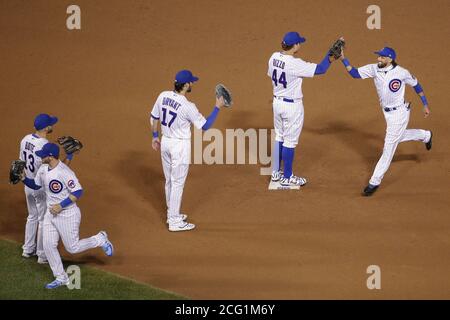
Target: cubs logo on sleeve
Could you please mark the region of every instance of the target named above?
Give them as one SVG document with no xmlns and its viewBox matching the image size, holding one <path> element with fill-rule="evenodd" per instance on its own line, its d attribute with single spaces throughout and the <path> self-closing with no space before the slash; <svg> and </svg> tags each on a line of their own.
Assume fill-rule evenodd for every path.
<svg viewBox="0 0 450 320">
<path fill-rule="evenodd" d="M 49 190 L 53 193 L 57 194 L 61 192 L 63 188 L 63 184 L 59 181 L 54 179 L 49 182 Z"/>
<path fill-rule="evenodd" d="M 401 80 L 397 79 L 394 79 L 389 82 L 389 89 L 393 92 L 395 93 L 396 92 L 400 90 L 402 84 Z"/>
<path fill-rule="evenodd" d="M 74 189 L 76 185 L 77 184 L 73 181 L 75 180 L 69 180 L 68 182 L 68 186 L 70 189 Z"/>
</svg>

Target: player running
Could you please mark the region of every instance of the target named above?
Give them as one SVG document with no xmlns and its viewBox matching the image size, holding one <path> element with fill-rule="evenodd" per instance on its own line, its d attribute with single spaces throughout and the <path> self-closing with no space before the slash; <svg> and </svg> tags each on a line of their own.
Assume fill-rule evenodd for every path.
<svg viewBox="0 0 450 320">
<path fill-rule="evenodd" d="M 42 159 L 42 164 L 34 179 L 28 178 L 23 174 L 21 178 L 24 184 L 31 189 L 36 190 L 43 189 L 46 195 L 47 205 L 44 221 L 43 232 L 43 245 L 45 254 L 53 274 L 56 279 L 45 286 L 48 289 L 54 289 L 68 284 L 69 280 L 68 276 L 64 269 L 58 249 L 59 238 L 61 237 L 65 248 L 69 253 L 73 254 L 80 253 L 87 250 L 101 246 L 107 256 L 113 256 L 113 247 L 107 236 L 106 232 L 102 231 L 92 237 L 80 240 L 79 237 L 79 228 L 81 220 L 81 213 L 79 207 L 75 204 L 83 194 L 83 190 L 77 178 L 72 170 L 59 159 L 59 149 L 58 145 L 52 143 L 48 143 L 43 146 L 42 150 L 36 151 L 36 155 Z"/>
<path fill-rule="evenodd" d="M 400 66 L 396 62 L 396 53 L 394 49 L 386 47 L 381 50 L 374 53 L 378 55 L 378 64 L 371 64 L 358 68 L 352 67 L 342 51 L 341 59 L 344 65 L 351 76 L 357 79 L 362 79 L 373 78 L 379 98 L 380 103 L 387 125 L 384 147 L 382 155 L 377 164 L 368 185 L 363 192 L 363 196 L 371 196 L 378 188 L 385 174 L 389 167 L 396 149 L 400 142 L 413 141 L 420 141 L 425 143 L 426 149 L 430 150 L 432 146 L 432 132 L 420 129 L 407 129 L 410 116 L 410 103 L 405 101 L 404 97 L 406 84 L 414 88 L 415 92 L 419 95 L 423 104 L 425 117 L 429 117 L 430 109 L 422 88 L 417 79 L 406 69 Z"/>
<path fill-rule="evenodd" d="M 316 75 L 325 74 L 331 63 L 336 58 L 330 56 L 330 50 L 320 64 L 306 62 L 299 58 L 294 57 L 300 48 L 300 44 L 307 41 L 296 32 L 288 32 L 284 37 L 281 46 L 283 51 L 273 53 L 268 62 L 268 71 L 267 75 L 272 79 L 273 89 L 273 103 L 275 138 L 272 174 L 271 180 L 275 182 L 280 181 L 281 186 L 304 186 L 307 182 L 306 178 L 295 176 L 293 173 L 293 166 L 294 152 L 295 148 L 298 143 L 304 120 L 304 113 L 302 87 L 303 78 L 311 78 Z M 284 173 L 281 169 L 281 159 L 284 163 Z"/>
<path fill-rule="evenodd" d="M 212 126 L 218 115 L 220 108 L 226 105 L 223 97 L 216 98 L 216 106 L 206 120 L 198 110 L 195 104 L 191 102 L 186 98 L 186 94 L 191 92 L 193 85 L 200 78 L 193 76 L 190 70 L 182 70 L 176 74 L 174 86 L 174 91 L 164 91 L 158 97 L 151 112 L 150 120 L 153 134 L 152 146 L 155 151 L 161 149 L 161 156 L 163 169 L 166 181 L 165 186 L 165 190 L 167 210 L 167 220 L 169 231 L 186 231 L 194 229 L 195 225 L 185 221 L 187 216 L 180 213 L 181 202 L 184 186 L 188 173 L 191 155 L 191 123 L 197 128 L 206 131 Z M 158 122 L 161 121 L 161 129 L 162 135 L 161 142 L 159 139 Z"/>
<path fill-rule="evenodd" d="M 25 230 L 25 238 L 23 247 L 22 257 L 29 258 L 34 255 L 38 256 L 37 262 L 41 264 L 48 263 L 44 253 L 43 247 L 42 232 L 44 216 L 46 209 L 45 193 L 41 190 L 34 190 L 24 186 L 25 191 L 28 214 Z M 47 138 L 53 131 L 53 127 L 58 121 L 57 117 L 43 113 L 36 116 L 34 122 L 35 132 L 27 135 L 21 140 L 20 145 L 19 159 L 25 162 L 25 171 L 27 178 L 34 179 L 42 163 L 41 158 L 36 155 L 36 151 L 41 150 L 44 145 L 48 142 Z M 73 157 L 73 153 L 69 153 L 63 161 L 68 166 Z"/>
</svg>

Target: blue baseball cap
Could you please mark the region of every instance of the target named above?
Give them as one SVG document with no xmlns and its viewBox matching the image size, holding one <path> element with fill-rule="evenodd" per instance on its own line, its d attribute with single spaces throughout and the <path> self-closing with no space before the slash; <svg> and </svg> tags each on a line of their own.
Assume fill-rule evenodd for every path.
<svg viewBox="0 0 450 320">
<path fill-rule="evenodd" d="M 52 126 L 57 123 L 58 119 L 57 117 L 51 116 L 47 114 L 40 114 L 35 118 L 34 122 L 34 126 L 36 129 L 37 130 L 41 130 L 49 126 Z"/>
<path fill-rule="evenodd" d="M 396 53 L 395 50 L 389 47 L 385 47 L 379 51 L 374 52 L 374 53 L 380 55 L 378 56 L 388 57 L 395 61 L 396 57 Z"/>
<path fill-rule="evenodd" d="M 298 43 L 302 43 L 306 41 L 306 40 L 303 36 L 302 38 L 298 32 L 289 32 L 287 33 L 286 33 L 283 39 L 283 43 L 289 46 L 294 45 Z"/>
<path fill-rule="evenodd" d="M 43 146 L 42 150 L 40 150 L 36 151 L 36 155 L 40 157 L 40 158 L 44 158 L 50 156 L 52 156 L 56 158 L 59 158 L 59 146 L 56 144 L 52 143 L 48 143 Z"/>
<path fill-rule="evenodd" d="M 175 78 L 176 82 L 180 83 L 184 83 L 195 82 L 199 80 L 199 78 L 194 76 L 191 71 L 187 70 L 182 70 L 177 73 Z"/>
</svg>

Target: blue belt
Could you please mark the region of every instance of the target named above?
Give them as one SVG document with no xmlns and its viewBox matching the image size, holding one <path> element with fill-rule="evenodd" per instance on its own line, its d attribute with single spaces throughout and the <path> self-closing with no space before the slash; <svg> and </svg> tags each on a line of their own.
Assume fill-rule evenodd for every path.
<svg viewBox="0 0 450 320">
<path fill-rule="evenodd" d="M 394 111 L 401 108 L 402 107 L 395 107 L 391 108 L 384 108 L 385 113 L 386 112 L 389 112 Z M 411 109 L 410 108 L 410 102 L 406 107 L 407 110 Z"/>
<path fill-rule="evenodd" d="M 294 103 L 296 101 L 294 99 L 282 98 L 282 100 L 282 101 L 290 103 Z M 279 98 L 275 96 L 274 97 L 274 98 L 281 99 L 281 98 Z"/>
</svg>

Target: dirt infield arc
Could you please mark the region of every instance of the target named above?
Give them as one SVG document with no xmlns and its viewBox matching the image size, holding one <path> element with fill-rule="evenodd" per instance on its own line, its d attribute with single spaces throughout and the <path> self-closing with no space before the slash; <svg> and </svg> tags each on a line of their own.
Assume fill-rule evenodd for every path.
<svg viewBox="0 0 450 320">
<path fill-rule="evenodd" d="M 117 256 L 107 261 L 99 251 L 77 256 L 76 260 L 194 298 L 310 299 L 315 298 L 450 298 L 449 174 L 448 75 L 450 70 L 445 58 L 450 50 L 447 39 L 450 29 L 448 1 L 376 1 L 382 10 L 382 30 L 366 29 L 367 1 L 203 1 L 76 1 L 82 12 L 82 30 L 67 31 L 65 24 L 67 1 L 35 1 L 1 1 L 0 6 L 0 100 L 1 116 L 0 236 L 21 242 L 26 216 L 22 186 L 7 185 L 7 167 L 17 155 L 19 140 L 31 130 L 34 116 L 41 112 L 53 113 L 60 118 L 53 137 L 70 134 L 80 139 L 86 146 L 72 164 L 86 192 L 79 204 L 83 213 L 81 235 L 85 236 L 105 228 L 116 246 Z M 419 100 L 410 88 L 406 95 L 414 102 L 410 126 L 434 130 L 435 143 L 431 153 L 420 143 L 409 143 L 399 146 L 393 163 L 378 193 L 372 199 L 359 196 L 382 150 L 385 127 L 373 83 L 350 79 L 340 63 L 333 64 L 326 76 L 304 81 L 305 126 L 296 155 L 294 171 L 309 178 L 310 184 L 299 192 L 267 192 L 267 177 L 260 176 L 258 165 L 192 165 L 185 190 L 182 210 L 199 226 L 195 232 L 172 234 L 166 230 L 165 219 L 164 184 L 159 155 L 151 150 L 148 117 L 151 106 L 160 91 L 170 89 L 174 73 L 188 67 L 201 77 L 190 97 L 205 115 L 211 111 L 215 84 L 224 83 L 234 91 L 235 103 L 232 110 L 222 110 L 215 126 L 222 130 L 229 128 L 272 128 L 270 79 L 266 75 L 267 58 L 278 48 L 283 32 L 296 29 L 308 39 L 301 51 L 301 57 L 318 63 L 337 36 L 344 35 L 348 44 L 347 55 L 355 66 L 375 62 L 373 51 L 388 44 L 397 50 L 399 63 L 419 78 L 432 108 L 431 118 L 423 119 Z M 382 290 L 369 291 L 366 286 L 366 267 L 379 264 L 382 272 Z"/>
</svg>

